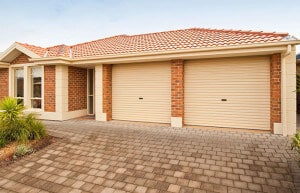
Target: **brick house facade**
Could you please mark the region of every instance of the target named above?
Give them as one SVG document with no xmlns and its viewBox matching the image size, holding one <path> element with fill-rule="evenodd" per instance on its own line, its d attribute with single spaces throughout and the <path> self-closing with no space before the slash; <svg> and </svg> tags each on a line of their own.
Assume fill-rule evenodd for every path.
<svg viewBox="0 0 300 193">
<path fill-rule="evenodd" d="M 55 112 L 55 107 L 56 103 L 55 98 L 56 82 L 55 78 L 56 78 L 55 66 L 45 66 L 44 69 L 44 110 L 47 112 Z"/>
<path fill-rule="evenodd" d="M 181 124 L 184 125 L 184 61 L 182 60 L 175 60 L 171 61 L 171 116 L 181 118 Z"/>
<path fill-rule="evenodd" d="M 87 69 L 74 67 L 69 67 L 68 70 L 68 109 L 69 111 L 73 111 L 85 109 L 87 108 Z"/>
<path fill-rule="evenodd" d="M 273 126 L 275 122 L 276 123 L 280 123 L 281 121 L 281 54 L 272 54 L 270 58 L 270 83 L 271 101 L 271 110 L 270 108 L 271 116 L 271 121 L 270 119 L 271 125 L 271 129 L 273 132 L 274 128 Z"/>
<path fill-rule="evenodd" d="M 112 65 L 108 64 L 104 65 L 103 66 L 103 113 L 106 113 L 106 120 L 109 121 L 112 119 Z"/>
<path fill-rule="evenodd" d="M 212 127 L 214 121 L 220 121 L 217 116 L 219 111 L 231 110 L 233 123 L 240 123 L 242 113 L 258 117 L 257 121 L 269 125 L 264 130 L 283 135 L 295 133 L 295 108 L 296 100 L 294 74 L 296 73 L 295 58 L 295 45 L 300 43 L 296 40 L 282 41 L 288 34 L 284 34 L 257 32 L 246 32 L 226 30 L 187 29 L 172 31 L 166 34 L 162 33 L 141 35 L 124 37 L 115 37 L 105 40 L 98 40 L 92 43 L 79 44 L 70 47 L 62 45 L 53 50 L 20 43 L 16 43 L 0 56 L 0 99 L 6 96 L 13 96 L 16 91 L 16 69 L 23 69 L 24 87 L 24 97 L 25 105 L 31 110 L 38 112 L 41 119 L 64 120 L 87 115 L 92 105 L 97 121 L 109 121 L 113 119 L 113 94 L 114 84 L 119 83 L 119 88 L 125 85 L 127 90 L 119 92 L 123 97 L 118 102 L 126 103 L 127 112 L 130 121 L 135 121 L 134 117 L 140 115 L 131 107 L 132 102 L 145 117 L 150 116 L 155 110 L 153 106 L 157 107 L 161 104 L 170 104 L 169 108 L 160 109 L 167 112 L 171 126 L 178 127 L 184 126 L 188 117 L 187 108 L 193 108 L 191 103 L 204 106 L 200 110 L 194 109 L 194 115 L 200 117 L 196 125 L 202 126 L 201 121 L 206 116 L 204 108 L 212 108 L 216 110 L 215 117 L 209 117 Z M 243 81 L 237 82 L 233 79 L 227 78 L 223 84 L 232 85 L 230 92 L 226 92 L 214 85 L 210 85 L 211 89 L 195 92 L 187 92 L 185 87 L 186 81 L 192 75 L 186 69 L 194 61 L 198 61 L 200 66 L 210 61 L 215 65 L 211 70 L 219 70 L 226 75 L 226 71 L 234 71 L 235 65 L 230 70 L 216 64 L 222 60 L 236 62 L 241 56 L 250 68 L 235 74 L 243 74 L 248 81 L 253 81 L 250 89 L 254 89 L 249 98 L 235 98 L 239 95 L 229 94 L 239 92 Z M 113 77 L 115 66 L 126 64 L 128 68 L 121 80 L 128 81 L 140 81 L 138 85 L 143 85 L 143 81 L 149 81 L 151 77 L 145 78 L 135 71 L 152 62 L 170 66 L 168 70 L 162 69 L 167 71 L 170 83 L 153 73 L 148 73 L 148 77 L 153 75 L 152 84 L 144 83 L 152 88 L 145 87 L 137 88 L 133 85 L 124 84 L 116 81 L 119 77 Z M 201 89 L 199 79 L 210 84 L 214 77 L 208 66 L 206 72 L 199 78 L 196 73 L 194 80 L 190 80 L 190 84 Z M 209 39 L 205 40 L 203 34 L 220 34 L 227 38 L 228 33 L 235 37 L 245 36 L 244 39 L 232 37 L 229 41 L 236 41 L 235 45 L 229 45 L 226 38 L 217 41 Z M 247 70 L 258 69 L 264 63 L 258 58 L 262 56 L 268 59 L 268 71 L 262 71 L 247 78 Z M 261 108 L 268 108 L 265 119 L 254 114 Z M 41 100 L 43 104 L 38 110 L 32 105 L 32 100 Z M 103 41 L 114 41 L 112 48 L 104 46 Z M 156 46 L 144 41 L 144 36 L 153 41 Z M 164 95 L 159 92 L 169 88 L 169 96 Z M 88 69 L 96 69 L 92 79 Z M 211 107 L 206 106 L 205 101 L 209 101 L 215 105 Z M 34 98 L 35 92 L 39 93 L 42 89 L 41 97 Z M 211 47 L 198 42 L 210 41 Z M 215 90 L 216 96 L 205 95 Z M 256 77 L 263 85 L 256 86 Z M 194 103 L 200 98 L 204 100 L 200 104 Z M 91 44 L 94 49 L 86 49 Z M 243 79 L 243 76 L 236 76 L 235 78 Z M 235 107 L 243 102 L 244 106 Z M 245 128 L 248 129 L 260 129 L 258 122 L 258 128 Z M 257 61 L 256 65 L 248 61 Z M 263 92 L 263 96 L 254 95 Z M 185 101 L 191 98 L 196 101 Z M 241 111 L 250 106 L 249 110 Z M 173 41 L 173 46 L 167 43 Z M 187 37 L 182 39 L 173 37 Z M 33 68 L 38 68 L 33 73 Z M 263 88 L 268 88 L 265 93 Z M 191 97 L 193 93 L 197 95 Z"/>
<path fill-rule="evenodd" d="M 8 90 L 9 88 L 8 84 L 9 78 L 9 73 L 8 69 L 7 69 L 3 68 L 5 69 L 0 69 L 0 89 L 1 87 L 0 92 L 0 100 L 7 96 L 8 96 L 9 92 Z"/>
</svg>

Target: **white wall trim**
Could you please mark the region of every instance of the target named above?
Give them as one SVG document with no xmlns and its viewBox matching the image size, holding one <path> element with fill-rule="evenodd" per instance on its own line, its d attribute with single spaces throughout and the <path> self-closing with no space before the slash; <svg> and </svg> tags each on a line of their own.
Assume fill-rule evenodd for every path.
<svg viewBox="0 0 300 193">
<path fill-rule="evenodd" d="M 59 112 L 39 112 L 27 110 L 28 113 L 32 112 L 37 114 L 39 119 L 50 120 L 62 121 L 71 119 L 86 116 L 87 114 L 87 109 L 82 110 L 67 112 L 63 112 L 65 113 Z"/>
<path fill-rule="evenodd" d="M 68 111 L 68 68 L 67 66 L 57 65 L 55 71 L 56 74 L 55 79 L 56 83 L 55 84 L 56 89 L 55 92 L 56 110 L 54 111 L 61 113 L 67 113 Z"/>
<path fill-rule="evenodd" d="M 83 109 L 83 110 L 72 111 L 65 113 L 62 114 L 62 120 L 66 120 L 80 117 L 88 115 L 87 114 L 87 109 Z"/>
<path fill-rule="evenodd" d="M 171 127 L 183 127 L 182 122 L 182 117 L 171 117 Z"/>
<path fill-rule="evenodd" d="M 281 115 L 282 129 L 282 133 L 279 133 L 285 136 L 287 135 L 287 125 L 286 116 L 287 118 L 286 111 L 287 113 L 286 108 L 286 68 L 285 59 L 283 55 L 282 54 L 281 65 Z M 275 129 L 275 125 L 274 123 L 274 127 Z M 275 130 L 274 131 L 275 133 Z"/>
<path fill-rule="evenodd" d="M 15 96 L 14 95 L 14 87 L 13 89 L 14 85 L 14 69 L 11 67 L 9 67 L 9 82 L 8 80 L 9 84 L 9 91 L 8 95 L 11 97 Z"/>
<path fill-rule="evenodd" d="M 296 87 L 296 57 L 295 46 L 292 46 L 292 48 L 291 52 L 287 54 L 285 53 L 282 54 L 281 69 L 281 110 L 282 132 L 281 134 L 285 136 L 287 135 L 291 135 L 295 133 L 296 133 L 296 127 L 297 129 L 296 123 L 297 117 L 296 119 L 297 114 L 296 109 L 296 91 L 295 93 Z"/>
<path fill-rule="evenodd" d="M 103 97 L 102 93 L 103 85 L 102 75 L 103 77 L 102 70 L 102 64 L 95 66 L 95 75 L 94 73 L 95 79 L 95 93 L 94 91 L 95 97 L 95 107 L 94 111 L 95 115 L 95 119 L 98 121 L 106 121 L 106 115 L 107 114 L 103 113 Z"/>
</svg>

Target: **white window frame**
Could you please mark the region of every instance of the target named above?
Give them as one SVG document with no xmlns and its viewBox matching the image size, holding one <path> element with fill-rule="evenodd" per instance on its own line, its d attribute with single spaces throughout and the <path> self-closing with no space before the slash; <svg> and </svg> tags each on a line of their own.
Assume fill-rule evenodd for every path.
<svg viewBox="0 0 300 193">
<path fill-rule="evenodd" d="M 24 68 L 20 67 L 15 67 L 17 68 L 13 68 L 13 81 L 12 79 L 13 83 L 12 85 L 13 89 L 12 88 L 13 92 L 13 97 L 17 99 L 22 99 L 23 101 L 23 105 L 25 101 L 25 76 L 26 76 Z M 23 71 L 23 97 L 18 97 L 16 96 L 17 92 L 16 77 L 16 70 L 20 70 L 21 68 Z"/>
<path fill-rule="evenodd" d="M 95 69 L 87 68 L 87 113 L 88 115 L 95 115 Z M 91 95 L 89 92 L 90 85 L 89 76 L 89 70 L 93 70 L 93 92 Z M 93 98 L 93 113 L 91 114 L 90 113 L 89 105 L 91 101 L 90 100 L 90 96 L 94 97 Z"/>
<path fill-rule="evenodd" d="M 14 64 L 10 65 L 9 70 L 9 96 L 16 98 L 15 97 L 15 69 L 22 68 L 24 69 L 24 96 L 23 103 L 26 108 L 30 111 L 38 112 L 44 112 L 44 66 L 43 66 L 27 63 L 23 64 Z M 32 108 L 31 99 L 31 86 L 32 88 L 31 81 L 31 77 L 30 68 L 35 68 L 33 67 L 38 67 L 42 68 L 42 99 L 41 97 L 42 103 L 42 107 L 41 109 L 37 108 Z"/>
<path fill-rule="evenodd" d="M 41 110 L 43 110 L 44 106 L 44 94 L 43 96 L 44 90 L 44 70 L 43 66 L 30 66 L 28 72 L 28 85 L 29 101 L 30 109 Z M 33 89 L 32 73 L 32 69 L 35 68 L 40 68 L 41 70 L 41 97 L 33 97 L 32 89 Z M 41 108 L 33 108 L 32 105 L 32 100 L 41 100 Z"/>
</svg>

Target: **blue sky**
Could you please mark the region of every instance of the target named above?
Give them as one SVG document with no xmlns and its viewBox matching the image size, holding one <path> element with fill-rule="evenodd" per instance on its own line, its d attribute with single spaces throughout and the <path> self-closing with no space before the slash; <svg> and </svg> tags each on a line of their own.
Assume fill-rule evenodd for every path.
<svg viewBox="0 0 300 193">
<path fill-rule="evenodd" d="M 60 44 L 65 44 L 69 45 L 115 35 L 124 34 L 134 34 L 197 27 L 225 29 L 236 29 L 266 31 L 289 32 L 290 34 L 300 38 L 300 0 L 294 0 L 186 0 L 80 0 L 0 0 L 0 52 L 8 48 L 13 42 L 17 41 L 37 45 L 44 47 Z"/>
</svg>

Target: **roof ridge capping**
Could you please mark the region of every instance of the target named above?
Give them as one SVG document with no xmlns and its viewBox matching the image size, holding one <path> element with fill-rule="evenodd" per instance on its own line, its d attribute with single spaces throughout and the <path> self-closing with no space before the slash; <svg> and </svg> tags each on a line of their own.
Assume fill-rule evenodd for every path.
<svg viewBox="0 0 300 193">
<path fill-rule="evenodd" d="M 245 30 L 229 29 L 225 29 L 209 28 L 201 28 L 193 27 L 195 28 L 182 29 L 185 30 L 198 30 L 209 31 L 224 32 L 228 32 L 243 33 L 258 34 L 275 35 L 283 36 L 287 36 L 290 34 L 287 32 L 278 32 L 274 31 L 274 32 L 261 31 Z M 171 30 L 174 31 L 179 31 L 177 30 Z"/>
<path fill-rule="evenodd" d="M 299 40 L 299 39 L 292 35 L 288 35 L 284 37 L 281 41 L 288 41 Z"/>
</svg>

